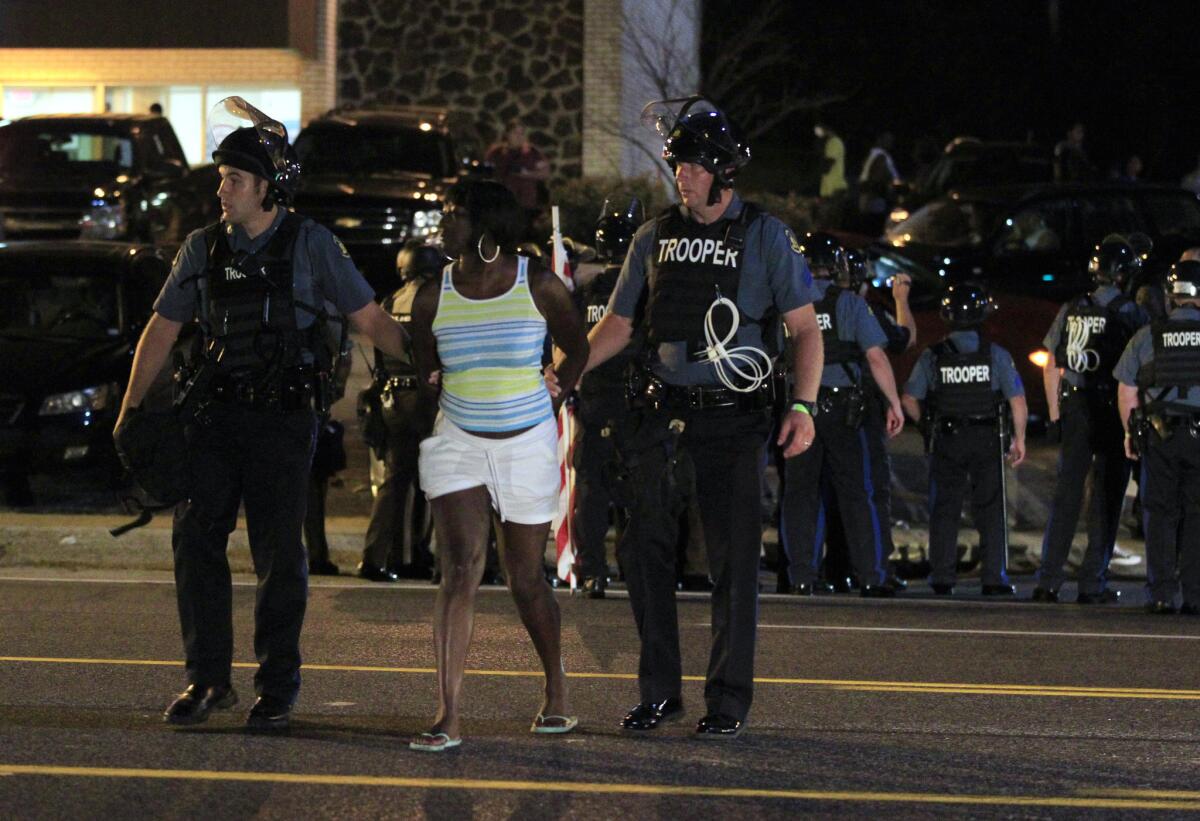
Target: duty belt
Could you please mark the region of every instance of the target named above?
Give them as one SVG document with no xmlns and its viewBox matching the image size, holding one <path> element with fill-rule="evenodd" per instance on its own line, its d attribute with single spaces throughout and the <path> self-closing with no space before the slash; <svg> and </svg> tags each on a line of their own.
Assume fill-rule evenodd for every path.
<svg viewBox="0 0 1200 821">
<path fill-rule="evenodd" d="M 383 390 L 387 391 L 406 390 L 413 390 L 420 387 L 420 381 L 418 377 L 414 376 L 396 376 L 388 378 L 383 386 Z"/>
<path fill-rule="evenodd" d="M 938 418 L 935 423 L 941 431 L 952 432 L 959 427 L 990 426 L 994 426 L 998 425 L 1000 420 L 998 416 L 993 416 L 989 417 L 950 417 Z"/>
<path fill-rule="evenodd" d="M 658 382 L 654 380 L 646 393 L 656 392 L 662 404 L 669 407 L 685 407 L 696 410 L 703 409 L 736 407 L 745 410 L 757 410 L 769 407 L 771 400 L 771 387 L 769 382 L 753 392 L 744 393 L 721 387 L 709 386 L 678 386 Z"/>
<path fill-rule="evenodd" d="M 292 369 L 266 380 L 259 376 L 236 376 L 228 374 L 217 374 L 213 378 L 209 388 L 211 398 L 217 402 L 248 405 L 263 408 L 294 410 L 311 406 L 314 395 L 315 381 L 311 373 L 302 369 Z"/>
</svg>

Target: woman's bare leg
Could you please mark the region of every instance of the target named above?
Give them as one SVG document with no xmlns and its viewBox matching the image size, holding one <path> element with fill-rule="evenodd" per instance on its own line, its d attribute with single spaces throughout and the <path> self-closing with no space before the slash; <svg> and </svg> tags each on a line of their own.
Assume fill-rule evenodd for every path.
<svg viewBox="0 0 1200 821">
<path fill-rule="evenodd" d="M 545 578 L 543 563 L 550 524 L 526 525 L 507 522 L 502 527 L 502 559 L 509 587 L 523 623 L 531 638 L 542 663 L 546 678 L 545 699 L 542 709 L 544 715 L 567 716 L 569 709 L 566 676 L 562 666 L 561 645 L 560 611 L 551 589 Z"/>
<path fill-rule="evenodd" d="M 438 710 L 430 733 L 445 733 L 452 738 L 460 737 L 460 698 L 466 657 L 472 634 L 475 598 L 484 568 L 487 542 L 492 520 L 491 502 L 487 489 L 481 486 L 435 498 L 430 502 L 437 539 L 441 581 L 435 602 L 434 617 L 434 641 L 438 687 Z"/>
</svg>

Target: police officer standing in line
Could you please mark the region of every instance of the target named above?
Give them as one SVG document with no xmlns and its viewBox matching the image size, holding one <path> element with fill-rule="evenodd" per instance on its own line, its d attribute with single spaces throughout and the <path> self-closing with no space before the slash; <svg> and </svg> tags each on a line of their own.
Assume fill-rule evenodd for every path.
<svg viewBox="0 0 1200 821">
<path fill-rule="evenodd" d="M 983 285 L 965 282 L 948 288 L 943 298 L 941 313 L 951 330 L 946 338 L 922 352 L 906 385 L 902 401 L 908 416 L 920 422 L 924 416 L 931 437 L 929 490 L 931 586 L 937 595 L 951 595 L 956 580 L 957 534 L 964 496 L 969 487 L 982 558 L 982 593 L 986 596 L 1012 596 L 1015 591 L 1008 579 L 1006 567 L 1008 543 L 1004 467 L 1005 455 L 1015 468 L 1024 460 L 1027 411 L 1023 387 L 1009 352 L 983 338 L 979 328 L 995 306 Z M 1004 410 L 1005 402 L 1011 413 L 1011 434 Z"/>
<path fill-rule="evenodd" d="M 403 330 L 372 299 L 372 292 L 338 241 L 325 229 L 286 209 L 301 172 L 283 126 L 235 96 L 220 102 L 208 120 L 218 149 L 212 154 L 220 174 L 221 222 L 188 235 L 139 342 L 118 425 L 137 412 L 152 382 L 166 363 L 183 324 L 197 319 L 200 336 L 189 384 L 201 393 L 197 418 L 188 431 L 191 485 L 187 500 L 176 508 L 173 535 L 176 586 L 189 686 L 166 710 L 165 720 L 176 725 L 195 724 L 238 701 L 231 683 L 232 644 L 232 588 L 226 548 L 242 502 L 258 583 L 255 611 L 256 694 L 247 725 L 254 728 L 285 728 L 300 685 L 299 640 L 307 597 L 307 562 L 301 534 L 310 464 L 327 367 L 319 339 L 326 301 L 379 346 L 399 357 L 405 349 Z"/>
<path fill-rule="evenodd" d="M 1120 417 L 1125 426 L 1125 455 L 1140 461 L 1147 568 L 1147 611 L 1154 614 L 1175 614 L 1175 598 L 1182 584 L 1182 613 L 1200 616 L 1200 262 L 1188 260 L 1175 263 L 1168 276 L 1167 289 L 1172 308 L 1166 321 L 1141 328 L 1129 342 L 1115 369 Z"/>
<path fill-rule="evenodd" d="M 581 379 L 577 392 L 577 432 L 574 444 L 574 464 L 576 475 L 573 527 L 578 553 L 578 572 L 584 594 L 590 598 L 604 598 L 608 579 L 606 544 L 610 510 L 615 509 L 619 518 L 625 518 L 624 508 L 614 496 L 617 459 L 614 445 L 629 413 L 625 394 L 627 372 L 641 346 L 640 340 L 635 339 L 620 353 L 597 367 Z M 595 229 L 596 256 L 605 264 L 603 270 L 576 290 L 575 295 L 583 311 L 586 329 L 590 332 L 604 316 L 634 234 L 645 218 L 640 201 L 633 197 L 625 207 L 615 207 L 606 201 Z"/>
<path fill-rule="evenodd" d="M 641 227 L 635 236 L 605 317 L 591 332 L 591 369 L 625 349 L 637 328 L 647 331 L 650 368 L 627 434 L 617 446 L 633 500 L 622 559 L 641 644 L 639 668 L 640 703 L 621 721 L 627 731 L 648 731 L 683 716 L 680 648 L 675 598 L 675 551 L 679 513 L 691 493 L 698 499 L 712 580 L 712 646 L 705 687 L 706 712 L 695 732 L 707 738 L 735 737 L 743 728 L 752 701 L 759 563 L 762 534 L 760 494 L 766 442 L 770 431 L 770 357 L 763 353 L 764 339 L 781 315 L 794 340 L 795 402 L 782 422 L 779 437 L 790 457 L 810 446 L 820 363 L 820 335 L 811 306 L 811 281 L 797 240 L 787 226 L 735 195 L 732 178 L 749 160 L 749 148 L 739 140 L 723 114 L 702 97 L 647 105 L 665 139 L 663 156 L 673 170 L 681 203 Z M 637 306 L 646 296 L 645 315 L 638 321 Z"/>
<path fill-rule="evenodd" d="M 426 540 L 423 493 L 416 487 L 419 442 L 431 433 L 437 410 L 436 401 L 419 388 L 416 369 L 409 351 L 397 358 L 376 347 L 372 386 L 364 399 L 379 417 L 378 423 L 370 419 L 372 446 L 383 462 L 383 478 L 374 500 L 362 558 L 357 570 L 361 578 L 382 582 L 394 581 L 400 576 L 430 579 L 433 564 Z M 403 285 L 383 301 L 382 308 L 405 328 L 411 322 L 412 304 L 418 290 L 425 281 L 438 275 L 448 261 L 437 248 L 411 239 L 397 255 L 397 271 Z M 412 553 L 405 562 L 404 547 L 407 535 Z M 410 488 L 414 490 L 411 510 L 407 503 Z"/>
<path fill-rule="evenodd" d="M 827 475 L 844 525 L 851 565 L 861 585 L 861 595 L 868 597 L 893 596 L 896 589 L 885 584 L 880 521 L 873 503 L 872 472 L 868 462 L 864 420 L 867 408 L 863 378 L 864 361 L 886 399 L 886 434 L 893 437 L 903 428 L 903 417 L 891 367 L 882 349 L 888 338 L 860 295 L 851 290 L 845 253 L 834 237 L 823 233 L 809 233 L 800 246 L 815 278 L 815 316 L 823 337 L 824 365 L 821 375 L 816 418 L 816 438 L 811 449 L 786 461 L 782 497 L 781 538 L 788 565 L 786 582 L 796 594 L 811 595 L 818 580 L 823 538 L 821 480 Z"/>
<path fill-rule="evenodd" d="M 1081 509 L 1086 477 L 1091 474 L 1087 549 L 1078 573 L 1078 604 L 1116 603 L 1120 592 L 1107 587 L 1107 569 L 1115 543 L 1130 470 L 1122 442 L 1121 421 L 1117 413 L 1113 368 L 1131 337 L 1149 318 L 1121 289 L 1138 266 L 1138 256 L 1123 237 L 1112 237 L 1097 245 L 1089 263 L 1094 290 L 1062 306 L 1042 343 L 1051 354 L 1042 372 L 1052 435 L 1061 442 L 1056 488 L 1044 538 L 1037 586 L 1031 595 L 1034 602 L 1056 602 L 1065 576 L 1064 569 Z"/>
<path fill-rule="evenodd" d="M 892 517 L 891 494 L 892 476 L 890 455 L 887 448 L 886 399 L 869 369 L 863 373 L 867 409 L 863 420 L 871 471 L 872 499 L 880 525 L 881 552 L 886 585 L 902 591 L 908 584 L 890 570 L 889 558 L 895 550 L 891 529 Z M 907 274 L 897 274 L 890 280 L 895 309 L 894 315 L 881 305 L 868 301 L 868 306 L 887 338 L 882 350 L 888 354 L 900 354 L 913 347 L 917 337 L 916 323 L 908 302 L 912 278 Z M 826 579 L 843 592 L 849 590 L 848 576 L 850 569 L 844 526 L 834 497 L 826 490 L 821 494 L 829 505 L 826 511 Z M 846 249 L 850 289 L 865 298 L 872 278 L 870 261 L 864 252 Z"/>
</svg>

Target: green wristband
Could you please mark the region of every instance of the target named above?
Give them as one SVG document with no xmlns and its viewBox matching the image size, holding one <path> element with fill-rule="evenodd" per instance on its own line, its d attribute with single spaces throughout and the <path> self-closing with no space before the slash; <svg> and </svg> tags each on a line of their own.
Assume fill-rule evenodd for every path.
<svg viewBox="0 0 1200 821">
<path fill-rule="evenodd" d="M 804 400 L 794 400 L 791 406 L 791 410 L 812 416 L 814 415 L 813 410 L 813 404 Z"/>
</svg>

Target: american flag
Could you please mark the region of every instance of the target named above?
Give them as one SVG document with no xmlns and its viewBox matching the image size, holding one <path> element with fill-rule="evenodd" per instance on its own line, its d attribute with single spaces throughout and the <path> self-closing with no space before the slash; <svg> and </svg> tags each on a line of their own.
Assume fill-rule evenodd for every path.
<svg viewBox="0 0 1200 821">
<path fill-rule="evenodd" d="M 573 448 L 575 429 L 574 410 L 570 402 L 562 402 L 557 419 L 558 437 L 558 453 L 560 473 L 560 487 L 557 512 L 551 526 L 555 537 L 557 574 L 560 579 L 569 582 L 572 589 L 577 585 L 573 570 L 576 554 L 571 524 L 575 497 L 575 479 L 573 465 Z M 574 287 L 573 276 L 569 263 L 560 227 L 558 206 L 552 206 L 552 269 L 571 291 Z"/>
</svg>

